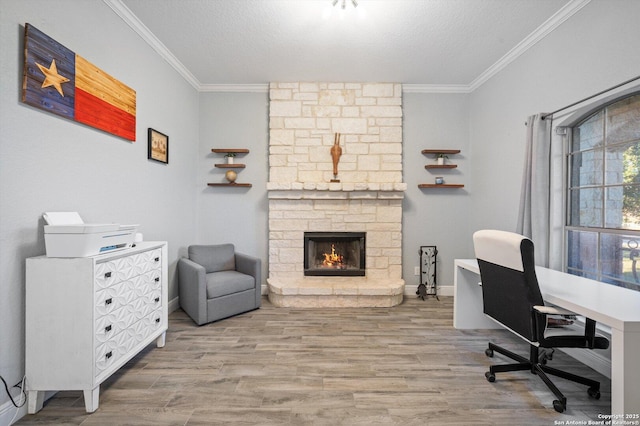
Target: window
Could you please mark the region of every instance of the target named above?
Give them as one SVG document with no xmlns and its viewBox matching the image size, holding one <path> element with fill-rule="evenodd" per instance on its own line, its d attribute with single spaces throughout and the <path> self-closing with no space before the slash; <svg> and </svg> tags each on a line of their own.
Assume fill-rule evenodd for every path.
<svg viewBox="0 0 640 426">
<path fill-rule="evenodd" d="M 568 156 L 568 199 L 566 235 L 567 261 L 567 272 L 640 291 L 640 95 L 636 94 L 616 101 L 596 111 L 573 127 Z"/>
</svg>

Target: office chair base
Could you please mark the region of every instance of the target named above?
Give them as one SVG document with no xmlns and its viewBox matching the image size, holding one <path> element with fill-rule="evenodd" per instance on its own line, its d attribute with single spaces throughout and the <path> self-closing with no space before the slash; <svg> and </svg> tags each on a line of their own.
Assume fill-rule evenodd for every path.
<svg viewBox="0 0 640 426">
<path fill-rule="evenodd" d="M 495 351 L 518 362 L 517 363 L 492 365 L 489 370 L 485 373 L 485 377 L 488 381 L 493 383 L 496 379 L 495 374 L 502 372 L 529 370 L 532 374 L 537 374 L 557 398 L 553 402 L 553 406 L 556 411 L 562 414 L 566 409 L 566 398 L 562 393 L 548 377 L 549 374 L 579 383 L 590 387 L 586 390 L 590 398 L 600 399 L 600 382 L 586 378 L 564 371 L 553 368 L 546 365 L 546 360 L 552 358 L 553 350 L 544 348 L 540 351 L 537 346 L 530 345 L 530 355 L 529 359 L 489 342 L 488 348 L 484 351 L 487 357 L 493 357 Z"/>
</svg>

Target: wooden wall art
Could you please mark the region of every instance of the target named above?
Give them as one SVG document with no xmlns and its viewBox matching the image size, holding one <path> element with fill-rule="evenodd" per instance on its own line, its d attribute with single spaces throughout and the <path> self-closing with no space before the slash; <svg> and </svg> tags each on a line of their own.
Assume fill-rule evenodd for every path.
<svg viewBox="0 0 640 426">
<path fill-rule="evenodd" d="M 136 141 L 136 92 L 64 46 L 54 40 L 28 23 L 25 26 L 25 52 L 22 97 L 24 103 L 49 112 L 90 126 L 131 141 Z"/>
</svg>

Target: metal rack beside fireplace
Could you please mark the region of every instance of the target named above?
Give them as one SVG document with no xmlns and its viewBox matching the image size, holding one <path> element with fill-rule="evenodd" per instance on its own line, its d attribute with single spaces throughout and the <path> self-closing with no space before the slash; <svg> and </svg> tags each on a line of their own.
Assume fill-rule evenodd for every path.
<svg viewBox="0 0 640 426">
<path fill-rule="evenodd" d="M 366 242 L 366 232 L 304 232 L 304 276 L 365 276 Z"/>
</svg>

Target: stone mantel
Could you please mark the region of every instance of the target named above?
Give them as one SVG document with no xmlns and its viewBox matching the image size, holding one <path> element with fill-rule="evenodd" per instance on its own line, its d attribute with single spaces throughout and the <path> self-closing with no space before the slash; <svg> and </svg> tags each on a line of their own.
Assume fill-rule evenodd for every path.
<svg viewBox="0 0 640 426">
<path fill-rule="evenodd" d="M 334 182 L 330 183 L 302 183 L 298 182 L 288 183 L 267 182 L 268 199 L 343 199 L 347 200 L 352 199 L 402 199 L 407 188 L 407 183 L 338 183 Z"/>
</svg>

